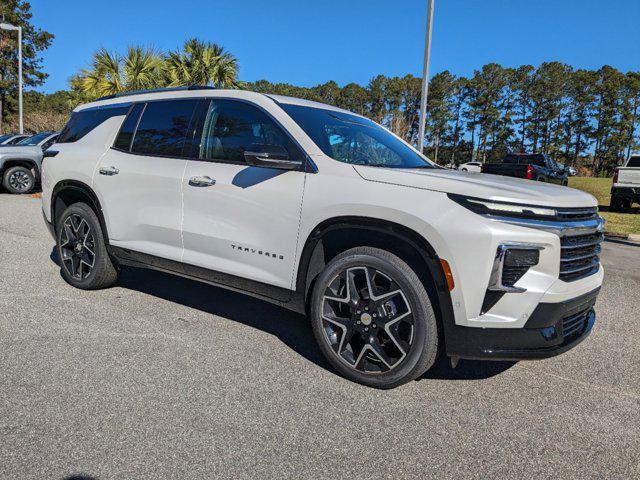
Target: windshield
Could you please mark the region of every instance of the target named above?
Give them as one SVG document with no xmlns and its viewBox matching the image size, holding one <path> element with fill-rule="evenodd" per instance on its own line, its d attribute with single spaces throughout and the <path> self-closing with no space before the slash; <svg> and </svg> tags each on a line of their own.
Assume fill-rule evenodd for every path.
<svg viewBox="0 0 640 480">
<path fill-rule="evenodd" d="M 16 144 L 18 145 L 23 145 L 32 146 L 37 145 L 51 135 L 51 133 L 47 132 L 43 133 L 36 134 L 21 141 Z"/>
<path fill-rule="evenodd" d="M 319 108 L 287 104 L 280 104 L 287 114 L 295 121 L 326 155 L 336 160 L 349 164 L 396 168 L 435 168 L 427 160 L 386 130 L 372 121 L 355 115 Z"/>
</svg>

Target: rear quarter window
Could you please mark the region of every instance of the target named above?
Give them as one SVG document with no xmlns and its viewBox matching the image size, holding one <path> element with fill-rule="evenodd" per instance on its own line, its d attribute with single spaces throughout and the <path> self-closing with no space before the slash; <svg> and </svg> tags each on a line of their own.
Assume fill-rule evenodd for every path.
<svg viewBox="0 0 640 480">
<path fill-rule="evenodd" d="M 130 104 L 120 104 L 91 108 L 72 113 L 68 122 L 58 137 L 57 143 L 72 143 L 81 139 L 98 126 L 110 118 L 117 116 L 121 116 L 126 115 L 130 107 Z"/>
</svg>

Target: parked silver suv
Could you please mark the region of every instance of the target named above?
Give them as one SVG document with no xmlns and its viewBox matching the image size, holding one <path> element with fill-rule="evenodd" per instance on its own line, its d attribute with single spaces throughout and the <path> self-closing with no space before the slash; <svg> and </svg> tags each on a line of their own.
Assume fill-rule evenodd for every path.
<svg viewBox="0 0 640 480">
<path fill-rule="evenodd" d="M 14 194 L 25 194 L 33 191 L 40 178 L 41 165 L 44 153 L 58 138 L 58 132 L 42 132 L 26 138 L 14 145 L 9 145 L 0 147 L 0 174 L 2 177 L 2 184 L 7 191 Z"/>
</svg>

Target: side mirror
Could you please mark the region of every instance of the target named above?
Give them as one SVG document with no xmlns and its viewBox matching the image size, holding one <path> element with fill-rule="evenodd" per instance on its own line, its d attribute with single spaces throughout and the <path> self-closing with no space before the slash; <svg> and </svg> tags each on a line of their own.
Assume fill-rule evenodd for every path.
<svg viewBox="0 0 640 480">
<path fill-rule="evenodd" d="M 290 159 L 287 150 L 283 147 L 278 145 L 258 144 L 252 144 L 245 150 L 244 155 L 246 161 L 248 165 L 260 167 L 288 170 L 294 170 L 301 167 L 302 162 Z"/>
</svg>

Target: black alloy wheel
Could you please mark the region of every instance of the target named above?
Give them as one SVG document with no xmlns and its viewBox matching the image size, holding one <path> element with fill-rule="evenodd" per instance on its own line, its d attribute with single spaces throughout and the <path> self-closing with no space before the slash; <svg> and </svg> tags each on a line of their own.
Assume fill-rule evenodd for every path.
<svg viewBox="0 0 640 480">
<path fill-rule="evenodd" d="M 433 365 L 438 351 L 438 329 L 433 309 L 423 284 L 416 274 L 403 260 L 387 251 L 371 247 L 357 247 L 340 254 L 330 261 L 315 282 L 310 308 L 311 321 L 315 337 L 322 352 L 333 367 L 350 380 L 377 388 L 393 388 L 418 377 Z"/>
<path fill-rule="evenodd" d="M 60 261 L 61 273 L 64 279 L 74 287 L 88 290 L 105 288 L 117 283 L 118 271 L 110 258 L 100 221 L 91 207 L 83 203 L 77 203 L 68 207 L 56 221 L 57 250 Z"/>
<path fill-rule="evenodd" d="M 345 269 L 336 276 L 326 289 L 323 298 L 323 311 L 322 318 L 325 337 L 338 357 L 353 369 L 367 373 L 379 373 L 392 370 L 404 359 L 413 342 L 414 332 L 414 322 L 411 308 L 401 288 L 387 275 L 373 267 L 360 266 Z"/>
<path fill-rule="evenodd" d="M 84 280 L 89 276 L 94 266 L 96 257 L 95 252 L 95 238 L 90 226 L 86 219 L 77 214 L 73 214 L 66 217 L 62 225 L 62 230 L 60 242 L 61 261 L 68 274 L 72 277 L 78 280 Z"/>
</svg>

